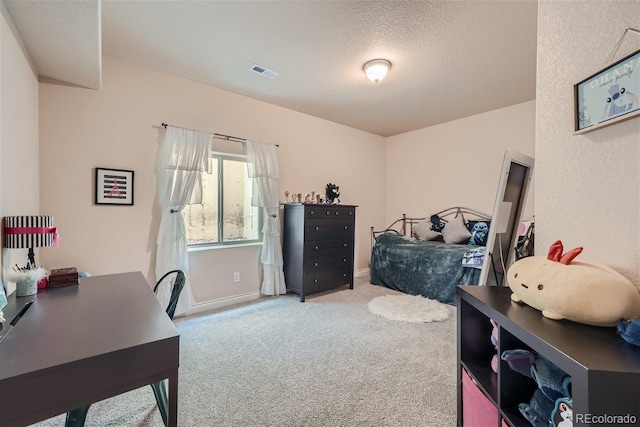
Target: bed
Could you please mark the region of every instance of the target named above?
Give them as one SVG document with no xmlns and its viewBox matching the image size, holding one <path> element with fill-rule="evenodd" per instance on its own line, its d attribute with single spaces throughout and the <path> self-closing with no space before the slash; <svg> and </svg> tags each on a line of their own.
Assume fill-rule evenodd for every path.
<svg viewBox="0 0 640 427">
<path fill-rule="evenodd" d="M 372 248 L 370 272 L 370 283 L 414 295 L 421 295 L 447 304 L 456 305 L 456 285 L 477 285 L 480 279 L 486 241 L 486 236 L 490 223 L 490 216 L 470 208 L 460 207 L 452 207 L 425 218 L 415 218 L 404 215 L 384 230 L 376 231 L 371 227 Z"/>
</svg>

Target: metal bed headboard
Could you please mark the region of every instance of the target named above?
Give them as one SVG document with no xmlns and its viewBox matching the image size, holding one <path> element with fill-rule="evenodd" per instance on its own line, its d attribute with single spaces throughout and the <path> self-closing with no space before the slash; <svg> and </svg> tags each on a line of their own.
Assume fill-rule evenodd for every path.
<svg viewBox="0 0 640 427">
<path fill-rule="evenodd" d="M 413 226 L 421 221 L 431 217 L 409 217 L 405 214 L 402 214 L 402 218 L 396 220 L 384 230 L 374 230 L 374 227 L 370 227 L 371 231 L 371 246 L 372 248 L 378 235 L 388 232 L 394 232 L 400 235 L 406 236 L 410 236 Z M 480 211 L 470 208 L 459 206 L 451 207 L 435 213 L 432 215 L 438 215 L 443 221 L 448 222 L 446 217 L 458 213 L 475 215 L 475 218 L 487 220 L 491 220 L 491 216 Z"/>
</svg>

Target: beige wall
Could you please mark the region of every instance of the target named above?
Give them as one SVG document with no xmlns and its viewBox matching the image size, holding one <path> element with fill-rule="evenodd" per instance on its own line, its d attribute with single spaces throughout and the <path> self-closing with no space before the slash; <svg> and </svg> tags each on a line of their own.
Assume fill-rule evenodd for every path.
<svg viewBox="0 0 640 427">
<path fill-rule="evenodd" d="M 41 257 L 47 268 L 74 266 L 95 274 L 139 270 L 154 282 L 155 231 L 158 222 L 153 171 L 156 149 L 161 133 L 158 125 L 163 122 L 246 137 L 282 145 L 277 151 L 281 167 L 281 192 L 323 192 L 327 182 L 340 184 L 343 204 L 358 204 L 357 219 L 356 270 L 365 270 L 369 263 L 369 226 L 380 227 L 403 212 L 425 212 L 460 203 L 491 213 L 501 155 L 507 145 L 532 154 L 532 139 L 524 129 L 532 129 L 533 102 L 527 103 L 385 139 L 343 126 L 110 58 L 105 58 L 102 92 L 47 82 L 40 83 L 41 204 L 43 212 L 54 215 L 61 234 L 61 248 L 41 248 Z M 256 293 L 260 275 L 258 246 L 236 249 L 222 249 L 190 253 L 191 275 L 197 307 L 206 308 L 218 303 L 228 303 Z M 93 205 L 93 168 L 100 166 L 135 170 L 135 203 L 133 207 Z M 465 191 L 467 184 L 458 170 L 473 170 L 480 163 L 494 174 L 478 173 L 487 183 L 485 192 Z M 469 140 L 477 141 L 481 149 L 471 155 L 459 155 Z M 240 271 L 242 280 L 239 284 L 232 283 L 233 271 Z M 433 181 L 440 183 L 427 191 L 421 183 Z M 456 167 L 444 167 L 451 160 Z"/>
<path fill-rule="evenodd" d="M 389 224 L 405 213 L 409 216 L 422 217 L 453 206 L 463 206 L 479 210 L 491 215 L 494 203 L 505 149 L 510 148 L 534 156 L 535 130 L 535 100 L 524 103 L 398 135 L 387 138 L 385 146 L 386 171 L 385 182 L 385 225 Z M 532 218 L 534 210 L 535 169 L 525 211 L 524 218 Z"/>
<path fill-rule="evenodd" d="M 602 262 L 621 272 L 636 284 L 640 284 L 640 119 L 636 118 L 577 136 L 572 134 L 573 118 L 572 85 L 599 70 L 626 27 L 638 28 L 640 21 L 640 1 L 581 2 L 541 1 L 538 7 L 538 51 L 536 133 L 536 186 L 536 254 L 544 254 L 553 241 L 561 238 L 566 248 L 584 246 L 580 259 Z M 640 36 L 630 33 L 620 48 L 616 60 L 640 47 Z"/>
<path fill-rule="evenodd" d="M 280 144 L 281 192 L 322 191 L 328 181 L 341 185 L 343 203 L 359 204 L 356 252 L 356 270 L 368 268 L 369 226 L 381 227 L 404 212 L 419 215 L 460 203 L 491 213 L 503 149 L 511 147 L 536 157 L 535 189 L 538 253 L 559 237 L 568 246 L 585 246 L 582 257 L 610 264 L 638 283 L 640 267 L 640 155 L 639 151 L 640 119 L 634 119 L 579 136 L 572 135 L 572 85 L 599 68 L 625 27 L 636 27 L 640 11 L 639 2 L 539 2 L 537 100 L 388 138 L 383 138 L 213 88 L 105 57 L 103 90 L 99 92 L 48 83 L 40 83 L 41 212 L 54 215 L 62 235 L 62 247 L 41 249 L 42 258 L 49 268 L 74 265 L 97 274 L 140 269 L 153 281 L 154 236 L 158 220 L 154 199 L 155 183 L 153 168 L 161 121 Z M 259 247 L 190 253 L 194 291 L 200 305 L 257 291 Z M 25 58 L 7 67 L 6 29 L 3 21 L 2 46 L 2 116 L 1 211 L 6 216 L 10 196 L 17 191 L 13 182 L 36 175 L 16 169 L 14 158 L 25 158 L 23 149 L 15 153 L 17 145 L 6 147 L 10 134 L 27 143 L 25 150 L 38 150 L 29 136 L 38 126 L 28 105 L 16 125 L 8 125 L 7 98 L 6 68 L 27 67 Z M 136 203 L 134 207 L 93 206 L 92 174 L 95 166 L 136 170 Z M 637 36 L 630 35 L 620 49 L 620 56 L 638 48 Z M 33 77 L 27 69 L 18 73 L 27 93 L 32 92 Z M 232 285 L 232 272 L 241 270 L 242 283 Z M 27 196 L 26 208 L 38 205 Z M 534 209 L 531 196 L 526 215 Z M 20 205 L 24 199 L 20 196 L 12 206 Z"/>
<path fill-rule="evenodd" d="M 42 248 L 42 257 L 48 268 L 71 266 L 97 274 L 136 270 L 141 270 L 150 281 L 154 281 L 155 238 L 159 219 L 154 200 L 155 190 L 154 166 L 162 122 L 208 131 L 238 136 L 280 145 L 278 152 L 280 167 L 280 191 L 323 191 L 328 181 L 341 185 L 343 203 L 358 204 L 356 239 L 356 270 L 367 269 L 369 259 L 369 225 L 382 222 L 383 196 L 384 138 L 194 82 L 111 58 L 103 59 L 103 84 L 101 92 L 46 82 L 40 83 L 41 207 L 55 216 L 61 239 L 61 248 Z M 191 274 L 194 295 L 199 306 L 259 291 L 259 246 L 190 252 Z M 135 170 L 135 206 L 97 206 L 93 204 L 93 170 L 96 166 Z M 232 283 L 234 270 L 241 272 L 241 283 Z"/>
<path fill-rule="evenodd" d="M 38 81 L 30 65 L 28 57 L 24 55 L 17 38 L 13 35 L 11 22 L 2 5 L 2 15 L 0 27 L 0 216 L 25 215 L 34 215 L 43 214 L 39 210 L 39 163 L 38 126 Z M 7 268 L 16 263 L 25 265 L 27 251 L 2 249 L 2 267 Z M 9 292 L 13 292 L 15 286 L 6 282 Z M 36 261 L 38 261 L 38 251 L 36 251 Z"/>
</svg>

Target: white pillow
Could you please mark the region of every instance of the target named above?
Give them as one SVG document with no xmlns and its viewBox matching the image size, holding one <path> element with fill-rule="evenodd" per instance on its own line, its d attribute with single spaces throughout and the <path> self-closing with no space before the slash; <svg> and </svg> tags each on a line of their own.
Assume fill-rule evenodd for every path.
<svg viewBox="0 0 640 427">
<path fill-rule="evenodd" d="M 431 229 L 432 223 L 429 219 L 424 219 L 413 226 L 413 233 L 417 239 L 422 240 L 434 240 L 440 237 L 441 233 Z"/>
<path fill-rule="evenodd" d="M 446 223 L 445 227 L 442 231 L 442 235 L 445 243 L 468 243 L 471 236 L 472 235 L 469 231 L 464 221 L 464 219 L 461 213 L 458 213 L 455 218 Z"/>
</svg>

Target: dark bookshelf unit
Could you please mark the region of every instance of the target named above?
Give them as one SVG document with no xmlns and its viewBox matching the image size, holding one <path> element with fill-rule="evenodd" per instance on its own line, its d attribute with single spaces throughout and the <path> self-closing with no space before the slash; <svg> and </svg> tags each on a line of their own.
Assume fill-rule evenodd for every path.
<svg viewBox="0 0 640 427">
<path fill-rule="evenodd" d="M 629 415 L 636 423 L 640 423 L 640 348 L 627 343 L 618 336 L 615 328 L 595 327 L 565 320 L 557 321 L 544 318 L 540 312 L 524 304 L 512 302 L 510 298 L 511 290 L 507 287 L 485 286 L 459 286 L 457 312 L 458 402 L 458 426 L 464 426 L 463 411 L 464 407 L 462 377 L 464 369 L 481 392 L 497 410 L 498 415 L 495 426 L 503 426 L 503 421 L 510 426 L 530 426 L 529 422 L 519 413 L 518 404 L 529 402 L 537 386 L 534 381 L 512 370 L 505 361 L 500 360 L 497 375 L 491 368 L 490 361 L 496 351 L 490 339 L 492 330 L 491 319 L 498 324 L 499 356 L 504 350 L 523 349 L 532 351 L 545 358 L 572 377 L 573 426 L 612 425 L 605 417 Z M 593 420 L 606 420 L 602 423 L 593 423 Z"/>
</svg>

